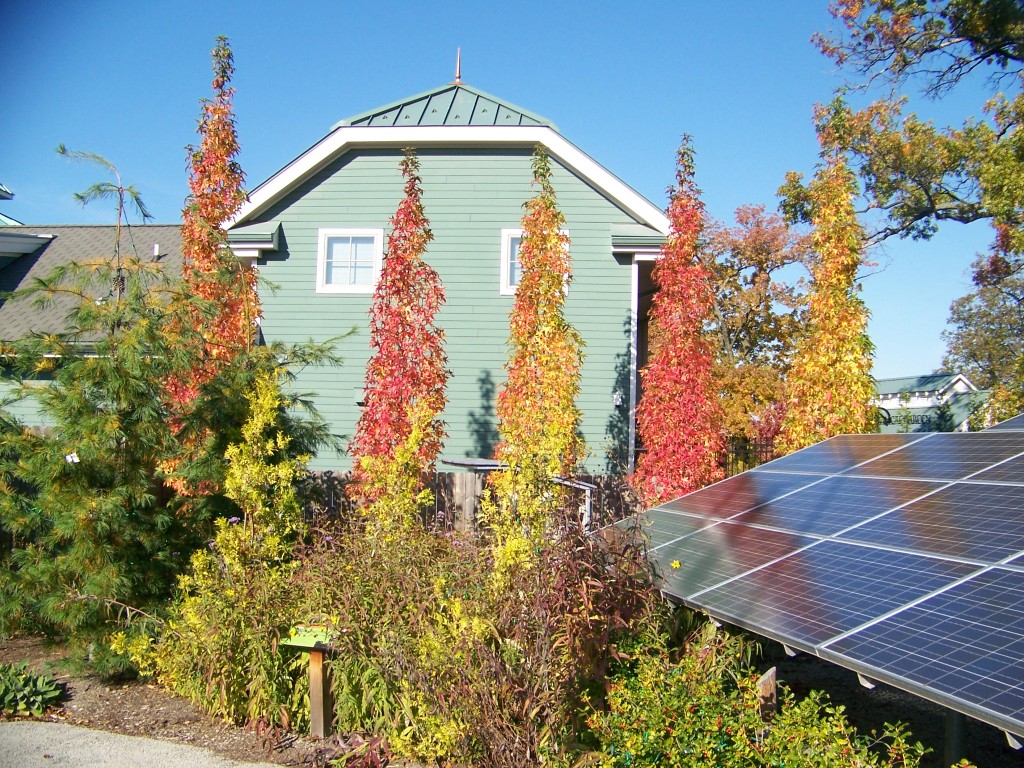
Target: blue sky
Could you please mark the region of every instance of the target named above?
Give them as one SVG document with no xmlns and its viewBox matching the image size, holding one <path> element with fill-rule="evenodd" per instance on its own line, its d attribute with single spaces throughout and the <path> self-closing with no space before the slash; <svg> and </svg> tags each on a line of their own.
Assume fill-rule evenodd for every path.
<svg viewBox="0 0 1024 768">
<path fill-rule="evenodd" d="M 662 208 L 681 133 L 691 133 L 697 153 L 697 175 L 710 215 L 730 223 L 735 207 L 747 203 L 777 206 L 775 193 L 787 170 L 811 172 L 818 153 L 810 116 L 814 103 L 828 100 L 841 79 L 809 41 L 813 32 L 835 27 L 823 0 L 677 0 L 673 2 L 407 2 L 251 2 L 10 0 L 5 5 L 4 119 L 0 123 L 0 179 L 17 197 L 0 204 L 0 212 L 28 224 L 112 223 L 112 212 L 99 203 L 83 209 L 71 197 L 100 178 L 96 168 L 66 161 L 55 154 L 57 144 L 105 155 L 140 192 L 159 223 L 177 222 L 187 190 L 184 147 L 194 141 L 199 99 L 210 95 L 210 51 L 218 34 L 229 36 L 235 56 L 236 116 L 248 186 L 254 187 L 324 135 L 337 120 L 452 81 L 456 48 L 461 47 L 463 81 L 554 120 L 563 135 Z M 990 239 L 986 226 L 950 227 L 929 243 L 891 243 L 871 258 L 880 265 L 865 276 L 862 293 L 872 312 L 871 334 L 876 346 L 875 376 L 881 378 L 930 372 L 940 364 L 944 346 L 940 338 L 951 301 L 971 290 L 967 266 Z M 915 107 L 940 121 L 962 118 L 961 105 L 982 102 L 981 91 Z"/>
</svg>

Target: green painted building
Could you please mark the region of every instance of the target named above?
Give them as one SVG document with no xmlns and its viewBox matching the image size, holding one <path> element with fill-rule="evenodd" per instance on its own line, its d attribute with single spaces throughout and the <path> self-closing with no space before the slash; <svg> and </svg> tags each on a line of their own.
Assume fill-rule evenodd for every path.
<svg viewBox="0 0 1024 768">
<path fill-rule="evenodd" d="M 276 289 L 262 289 L 264 338 L 289 342 L 329 339 L 356 330 L 336 345 L 345 362 L 341 368 L 309 368 L 298 373 L 297 389 L 316 393 L 315 403 L 339 435 L 352 436 L 359 415 L 365 367 L 369 353 L 368 315 L 373 287 L 386 249 L 390 221 L 404 192 L 399 166 L 403 148 L 413 147 L 420 156 L 424 206 L 434 237 L 425 258 L 440 273 L 448 297 L 438 321 L 445 330 L 449 369 L 446 458 L 489 457 L 497 439 L 496 396 L 503 382 L 509 319 L 517 277 L 516 249 L 524 203 L 533 196 L 531 156 L 538 145 L 551 156 L 554 185 L 571 242 L 573 277 L 566 301 L 567 317 L 585 338 L 585 360 L 579 404 L 583 414 L 582 430 L 590 451 L 587 469 L 600 472 L 631 467 L 635 442 L 634 413 L 637 396 L 637 363 L 645 353 L 643 318 L 651 291 L 650 268 L 669 227 L 663 212 L 562 136 L 551 121 L 458 82 L 341 121 L 321 140 L 251 192 L 250 199 L 228 229 L 233 253 L 256 264 L 263 279 Z M 314 469 L 347 469 L 347 456 L 319 455 Z"/>
</svg>

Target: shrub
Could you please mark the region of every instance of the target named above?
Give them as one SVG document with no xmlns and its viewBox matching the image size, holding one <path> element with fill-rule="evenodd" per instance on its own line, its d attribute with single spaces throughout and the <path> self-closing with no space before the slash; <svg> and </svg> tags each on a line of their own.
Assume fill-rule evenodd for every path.
<svg viewBox="0 0 1024 768">
<path fill-rule="evenodd" d="M 25 664 L 16 665 L 4 662 L 0 667 L 0 714 L 20 716 L 31 715 L 39 718 L 47 710 L 59 703 L 64 695 L 64 690 L 48 675 L 35 673 L 27 669 Z"/>
<path fill-rule="evenodd" d="M 616 676 L 609 693 L 607 712 L 596 708 L 588 719 L 601 743 L 591 762 L 604 768 L 619 766 L 693 767 L 698 766 L 787 766 L 794 768 L 817 766 L 917 766 L 924 751 L 920 744 L 910 744 L 903 726 L 889 726 L 878 739 L 859 736 L 847 722 L 842 707 L 831 707 L 821 693 L 814 693 L 798 703 L 784 686 L 780 693 L 780 712 L 767 724 L 761 719 L 756 674 L 750 673 L 741 660 L 739 640 L 708 625 L 692 637 L 678 660 L 673 660 L 661 640 L 655 640 Z"/>
</svg>

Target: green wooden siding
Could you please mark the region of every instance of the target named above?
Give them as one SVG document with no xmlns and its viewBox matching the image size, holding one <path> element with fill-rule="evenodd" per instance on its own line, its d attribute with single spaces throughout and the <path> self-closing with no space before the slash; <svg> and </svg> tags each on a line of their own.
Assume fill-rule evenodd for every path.
<svg viewBox="0 0 1024 768">
<path fill-rule="evenodd" d="M 496 437 L 495 396 L 502 383 L 512 297 L 499 295 L 501 228 L 519 228 L 525 201 L 531 197 L 531 149 L 507 150 L 428 149 L 420 150 L 425 210 L 435 237 L 425 258 L 442 276 L 448 298 L 439 320 L 447 335 L 446 346 L 451 372 L 445 416 L 449 434 L 444 455 L 456 457 L 488 455 Z M 307 369 L 298 374 L 297 389 L 314 393 L 317 406 L 339 434 L 351 436 L 360 411 L 357 405 L 369 352 L 367 322 L 370 296 L 315 294 L 318 228 L 327 227 L 383 227 L 385 231 L 402 195 L 401 150 L 368 149 L 349 152 L 301 184 L 259 218 L 282 223 L 282 250 L 259 263 L 262 276 L 278 288 L 275 292 L 263 289 L 264 335 L 269 339 L 295 343 L 312 337 L 321 340 L 358 329 L 336 346 L 345 361 L 341 368 Z M 621 435 L 626 406 L 612 408 L 617 386 L 628 404 L 628 388 L 622 380 L 628 365 L 631 270 L 628 260 L 616 260 L 611 253 L 611 224 L 632 222 L 631 218 L 565 168 L 553 162 L 553 181 L 572 242 L 574 277 L 567 301 L 567 316 L 585 338 L 586 346 L 580 406 L 584 415 L 583 432 L 591 453 L 587 468 L 603 471 L 610 423 Z M 318 469 L 344 469 L 350 466 L 347 456 L 320 455 L 312 465 Z"/>
</svg>

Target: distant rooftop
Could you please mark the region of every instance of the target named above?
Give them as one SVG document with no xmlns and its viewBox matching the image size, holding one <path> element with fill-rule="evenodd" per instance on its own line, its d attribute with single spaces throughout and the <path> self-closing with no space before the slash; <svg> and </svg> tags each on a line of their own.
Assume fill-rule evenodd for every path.
<svg viewBox="0 0 1024 768">
<path fill-rule="evenodd" d="M 549 120 L 506 101 L 462 83 L 452 83 L 348 118 L 334 125 L 333 129 L 345 126 L 451 126 L 460 125 L 483 126 L 546 126 L 558 131 L 557 126 Z"/>
<path fill-rule="evenodd" d="M 876 391 L 879 396 L 889 396 L 922 392 L 938 392 L 947 388 L 959 378 L 968 384 L 972 390 L 976 388 L 961 374 L 952 372 L 941 372 L 937 373 L 914 376 L 880 379 L 876 380 Z"/>
</svg>

